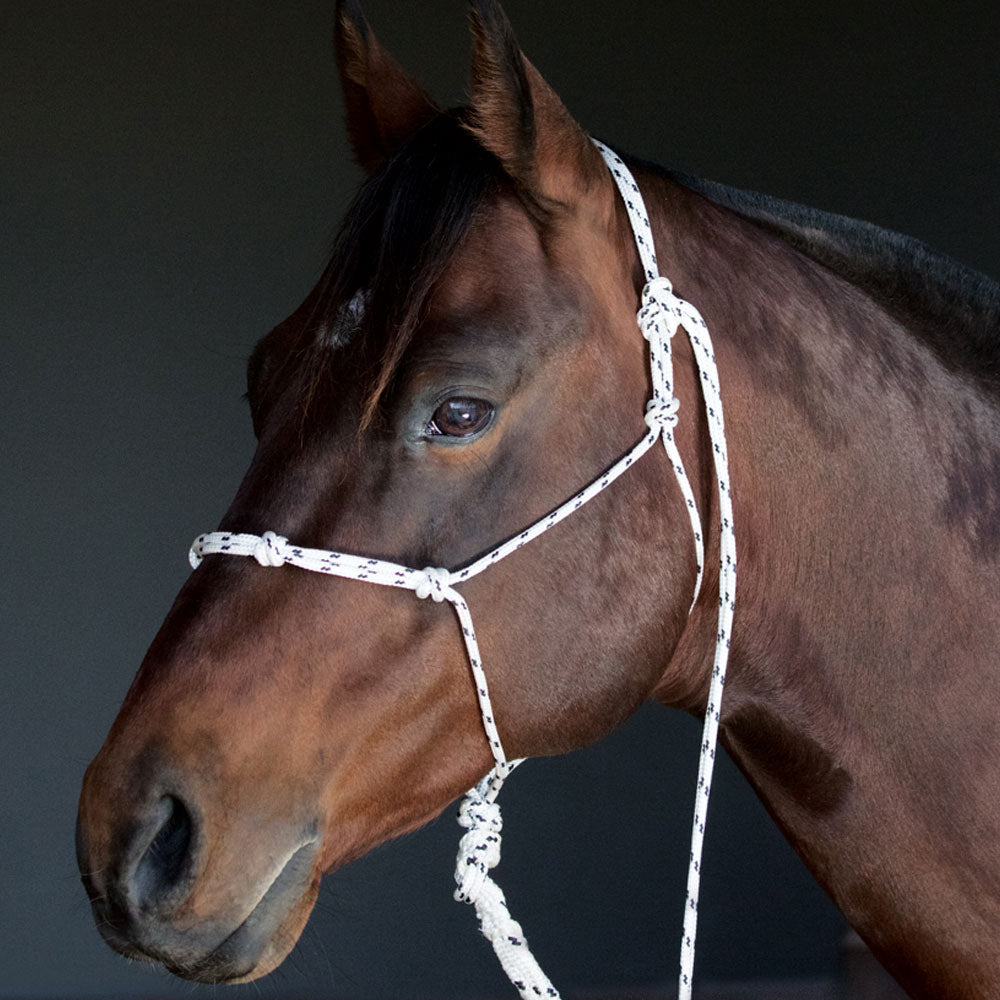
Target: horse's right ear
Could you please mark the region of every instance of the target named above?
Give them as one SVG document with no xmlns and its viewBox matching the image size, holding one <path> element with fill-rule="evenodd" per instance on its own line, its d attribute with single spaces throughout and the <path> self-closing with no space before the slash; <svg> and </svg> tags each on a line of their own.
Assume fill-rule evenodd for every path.
<svg viewBox="0 0 1000 1000">
<path fill-rule="evenodd" d="M 344 96 L 348 132 L 357 161 L 366 172 L 372 173 L 401 146 L 406 139 L 437 114 L 439 109 L 420 86 L 408 76 L 396 61 L 377 41 L 364 15 L 359 0 L 337 0 L 334 36 L 335 50 Z"/>
<path fill-rule="evenodd" d="M 600 204 L 614 211 L 614 190 L 600 153 L 546 81 L 522 53 L 499 0 L 469 0 L 473 48 L 469 130 L 482 146 L 494 154 L 514 181 L 546 205 L 571 205 L 596 191 L 603 192 Z"/>
</svg>

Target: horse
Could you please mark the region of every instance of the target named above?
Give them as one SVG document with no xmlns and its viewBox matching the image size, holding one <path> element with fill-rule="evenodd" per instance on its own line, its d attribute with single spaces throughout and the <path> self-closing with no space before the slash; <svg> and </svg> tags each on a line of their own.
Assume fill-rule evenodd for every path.
<svg viewBox="0 0 1000 1000">
<path fill-rule="evenodd" d="M 886 968 L 912 997 L 971 1000 L 1000 994 L 1000 747 L 995 676 L 1000 618 L 1000 286 L 912 240 L 857 222 L 691 178 L 625 156 L 647 203 L 662 270 L 711 327 L 725 407 L 740 576 L 719 737 L 791 844 Z M 472 82 L 467 106 L 441 111 L 377 41 L 355 0 L 338 0 L 334 38 L 351 142 L 367 179 L 342 224 L 328 268 L 301 306 L 257 345 L 248 363 L 248 396 L 258 448 L 219 530 L 288 537 L 298 544 L 418 566 L 465 567 L 560 505 L 636 443 L 651 379 L 634 317 L 645 278 L 624 206 L 598 149 L 521 50 L 497 0 L 471 0 Z M 437 815 L 493 766 L 466 657 L 448 608 L 397 589 L 209 554 L 181 588 L 83 782 L 77 825 L 78 860 L 99 930 L 113 949 L 200 982 L 244 982 L 272 971 L 297 942 L 326 873 Z M 721 523 L 709 431 L 693 349 L 675 340 L 676 441 L 705 530 L 705 578 L 691 607 L 698 570 L 687 511 L 669 463 L 655 450 L 582 510 L 460 587 L 475 615 L 498 733 L 510 758 L 560 754 L 603 738 L 648 699 L 705 716 L 716 640 Z"/>
</svg>

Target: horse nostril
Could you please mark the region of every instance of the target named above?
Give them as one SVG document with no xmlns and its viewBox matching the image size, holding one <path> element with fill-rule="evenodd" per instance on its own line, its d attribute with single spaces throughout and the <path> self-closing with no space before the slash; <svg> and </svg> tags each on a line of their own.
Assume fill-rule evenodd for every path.
<svg viewBox="0 0 1000 1000">
<path fill-rule="evenodd" d="M 145 910 L 171 902 L 174 893 L 170 892 L 186 882 L 192 866 L 193 821 L 189 810 L 181 800 L 174 796 L 165 796 L 158 805 L 158 825 L 153 826 L 155 833 L 137 865 L 132 881 L 133 897 L 136 905 Z"/>
</svg>

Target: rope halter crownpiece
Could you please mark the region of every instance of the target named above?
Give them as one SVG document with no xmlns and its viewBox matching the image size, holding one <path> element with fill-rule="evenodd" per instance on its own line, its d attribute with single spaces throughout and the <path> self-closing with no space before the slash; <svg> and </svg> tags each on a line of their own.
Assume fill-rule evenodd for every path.
<svg viewBox="0 0 1000 1000">
<path fill-rule="evenodd" d="M 671 340 L 682 325 L 688 336 L 699 372 L 713 452 L 720 505 L 720 588 L 717 641 L 700 755 L 680 959 L 679 1000 L 691 1000 L 702 849 L 735 601 L 736 555 L 723 414 L 718 375 L 707 326 L 695 307 L 675 294 L 670 281 L 659 274 L 649 217 L 637 184 L 622 160 L 606 146 L 594 139 L 624 200 L 646 278 L 636 321 L 649 346 L 652 393 L 644 415 L 647 433 L 618 461 L 568 501 L 469 565 L 453 570 L 430 567 L 421 570 L 379 559 L 299 546 L 269 530 L 259 535 L 216 531 L 197 537 L 188 553 L 193 568 L 209 553 L 251 557 L 264 567 L 290 566 L 347 579 L 412 590 L 417 598 L 451 603 L 457 617 L 475 685 L 484 732 L 495 762 L 491 771 L 465 796 L 459 810 L 459 822 L 466 830 L 460 843 L 456 867 L 456 899 L 473 905 L 483 934 L 490 940 L 502 967 L 524 1000 L 560 997 L 531 954 L 520 925 L 510 916 L 503 893 L 489 874 L 500 860 L 502 820 L 496 798 L 506 778 L 521 761 L 508 761 L 496 725 L 486 677 L 469 606 L 456 586 L 485 570 L 550 529 L 605 489 L 661 440 L 689 515 L 697 566 L 692 609 L 700 592 L 704 566 L 703 532 L 693 492 L 674 439 L 680 404 L 674 393 Z"/>
</svg>

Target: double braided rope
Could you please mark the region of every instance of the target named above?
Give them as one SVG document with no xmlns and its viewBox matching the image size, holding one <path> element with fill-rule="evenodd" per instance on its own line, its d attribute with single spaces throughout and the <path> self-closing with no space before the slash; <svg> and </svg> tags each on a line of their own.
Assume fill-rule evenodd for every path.
<svg viewBox="0 0 1000 1000">
<path fill-rule="evenodd" d="M 474 905 L 483 935 L 489 939 L 504 970 L 523 1000 L 560 996 L 532 956 L 520 924 L 511 917 L 502 891 L 489 875 L 500 859 L 502 819 L 496 799 L 507 776 L 521 761 L 507 759 L 494 718 L 488 685 L 468 603 L 455 587 L 513 553 L 570 515 L 609 486 L 661 439 L 688 512 L 695 546 L 697 570 L 692 609 L 700 591 L 704 568 L 703 532 L 693 492 L 674 439 L 680 401 L 674 395 L 671 338 L 682 325 L 690 340 L 701 379 L 719 491 L 721 539 L 719 615 L 717 641 L 700 754 L 681 949 L 679 1000 L 691 1000 L 702 851 L 734 608 L 736 559 L 725 437 L 718 375 L 707 326 L 696 308 L 674 294 L 670 281 L 659 274 L 648 213 L 631 172 L 614 152 L 595 140 L 624 200 L 646 278 L 636 322 L 649 345 L 652 394 L 645 412 L 646 433 L 624 456 L 568 501 L 475 561 L 454 571 L 432 566 L 419 569 L 379 559 L 295 545 L 271 530 L 259 535 L 216 531 L 196 537 L 188 556 L 196 568 L 207 554 L 222 554 L 251 557 L 264 567 L 289 565 L 314 572 L 413 591 L 418 598 L 450 603 L 457 615 L 475 685 L 484 732 L 496 765 L 463 799 L 457 819 L 467 832 L 462 836 L 456 864 L 456 899 Z"/>
</svg>

